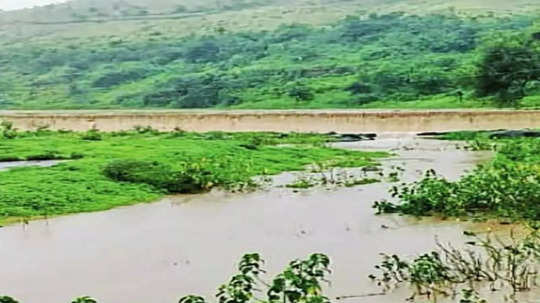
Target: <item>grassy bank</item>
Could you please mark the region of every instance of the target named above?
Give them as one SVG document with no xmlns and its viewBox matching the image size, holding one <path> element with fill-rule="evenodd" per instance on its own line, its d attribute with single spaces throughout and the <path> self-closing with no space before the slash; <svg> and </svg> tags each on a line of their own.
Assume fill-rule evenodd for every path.
<svg viewBox="0 0 540 303">
<path fill-rule="evenodd" d="M 436 215 L 446 217 L 461 217 L 482 219 L 493 218 L 500 220 L 524 220 L 529 221 L 536 225 L 540 220 L 540 138 L 520 138 L 490 139 L 490 132 L 460 132 L 443 135 L 442 139 L 455 140 L 471 140 L 470 148 L 478 150 L 483 149 L 493 149 L 497 152 L 495 159 L 489 164 L 481 165 L 458 181 L 450 181 L 438 175 L 435 170 L 427 172 L 425 178 L 417 182 L 394 187 L 391 192 L 397 202 L 380 201 L 375 203 L 374 207 L 381 213 L 392 213 L 396 212 L 409 215 L 424 216 Z"/>
<path fill-rule="evenodd" d="M 224 187 L 231 190 L 242 190 L 255 186 L 251 178 L 260 175 L 271 175 L 286 171 L 302 170 L 306 165 L 318 162 L 328 163 L 332 166 L 354 167 L 374 164 L 374 160 L 385 153 L 370 153 L 329 148 L 322 145 L 329 138 L 320 135 L 296 134 L 248 133 L 231 134 L 218 132 L 202 134 L 180 132 L 162 133 L 142 128 L 135 131 L 112 133 L 89 132 L 85 133 L 41 131 L 24 133 L 12 133 L 4 130 L 4 138 L 0 139 L 0 148 L 3 160 L 52 159 L 72 159 L 52 167 L 23 167 L 0 172 L 0 223 L 12 222 L 19 219 L 103 210 L 118 206 L 155 200 L 166 194 L 206 191 L 214 187 Z"/>
</svg>

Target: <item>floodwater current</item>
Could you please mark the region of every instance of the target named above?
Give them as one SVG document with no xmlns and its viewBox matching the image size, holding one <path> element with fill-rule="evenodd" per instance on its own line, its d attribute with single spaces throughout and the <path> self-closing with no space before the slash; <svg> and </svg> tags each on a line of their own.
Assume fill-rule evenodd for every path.
<svg viewBox="0 0 540 303">
<path fill-rule="evenodd" d="M 326 290 L 329 297 L 366 294 L 380 291 L 367 278 L 383 252 L 412 256 L 434 248 L 436 237 L 445 242 L 463 243 L 463 230 L 486 228 L 482 225 L 455 221 L 421 220 L 399 216 L 375 216 L 371 206 L 374 201 L 389 197 L 389 183 L 378 183 L 358 187 L 333 189 L 319 188 L 299 191 L 280 187 L 244 194 L 223 193 L 219 191 L 198 195 L 168 197 L 159 202 L 125 207 L 103 212 L 75 215 L 30 222 L 29 226 L 13 225 L 0 229 L 0 293 L 8 294 L 26 303 L 61 303 L 78 296 L 91 295 L 103 303 L 134 303 L 138 302 L 169 303 L 177 302 L 179 297 L 189 294 L 201 294 L 211 301 L 217 287 L 230 278 L 240 257 L 246 252 L 260 252 L 266 261 L 268 280 L 290 261 L 317 252 L 328 254 L 332 261 L 331 285 Z M 341 143 L 339 147 L 366 150 L 390 150 L 396 155 L 383 161 L 383 167 L 398 165 L 406 168 L 401 181 L 417 180 L 426 169 L 434 168 L 441 174 L 454 179 L 491 157 L 490 153 L 465 151 L 454 147 L 456 143 L 403 136 L 397 136 L 355 143 Z M 407 291 L 399 291 L 390 295 L 346 300 L 352 302 L 388 303 L 405 302 Z M 293 175 L 285 174 L 278 177 L 281 181 L 291 179 Z M 530 294 L 522 302 L 532 302 L 534 294 Z"/>
</svg>

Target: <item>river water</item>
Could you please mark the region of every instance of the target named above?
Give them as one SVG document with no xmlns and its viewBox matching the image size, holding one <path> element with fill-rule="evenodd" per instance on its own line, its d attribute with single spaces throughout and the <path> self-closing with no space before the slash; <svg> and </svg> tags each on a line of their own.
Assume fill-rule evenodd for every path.
<svg viewBox="0 0 540 303">
<path fill-rule="evenodd" d="M 411 256 L 433 248 L 436 235 L 443 241 L 462 242 L 462 231 L 469 229 L 479 230 L 486 226 L 454 221 L 419 220 L 397 216 L 375 216 L 371 206 L 373 201 L 389 197 L 387 191 L 391 184 L 379 183 L 359 187 L 334 189 L 318 188 L 300 191 L 278 187 L 246 194 L 231 194 L 218 191 L 200 195 L 169 197 L 158 202 L 114 209 L 110 211 L 68 216 L 32 222 L 27 226 L 14 225 L 0 229 L 0 293 L 6 293 L 26 303 L 52 303 L 67 302 L 77 296 L 90 295 L 105 303 L 132 303 L 137 302 L 172 303 L 185 294 L 201 294 L 211 300 L 217 287 L 234 273 L 236 263 L 245 252 L 260 252 L 265 259 L 269 277 L 275 274 L 292 259 L 305 257 L 314 252 L 327 253 L 332 259 L 332 285 L 326 290 L 330 297 L 379 292 L 366 276 L 373 272 L 373 265 L 379 261 L 381 252 L 398 253 Z M 400 136 L 371 141 L 338 144 L 342 147 L 367 150 L 391 150 L 397 155 L 382 162 L 385 168 L 397 165 L 406 167 L 402 180 L 410 181 L 418 179 L 423 171 L 432 168 L 450 178 L 456 178 L 479 162 L 489 160 L 490 154 L 457 150 L 452 142 L 439 141 Z M 353 302 L 387 303 L 404 302 L 407 293 L 398 292 L 387 296 L 347 300 Z M 289 180 L 292 175 L 284 174 L 276 179 Z"/>
<path fill-rule="evenodd" d="M 7 170 L 18 167 L 36 166 L 41 167 L 49 167 L 65 161 L 66 160 L 37 160 L 35 161 L 18 161 L 0 162 L 0 171 Z"/>
</svg>

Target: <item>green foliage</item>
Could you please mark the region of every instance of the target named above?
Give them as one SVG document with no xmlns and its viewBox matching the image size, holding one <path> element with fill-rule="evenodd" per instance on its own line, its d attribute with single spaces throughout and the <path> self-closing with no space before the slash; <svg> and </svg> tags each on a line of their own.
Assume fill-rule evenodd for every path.
<svg viewBox="0 0 540 303">
<path fill-rule="evenodd" d="M 205 302 L 204 298 L 199 296 L 190 295 L 184 297 L 179 300 L 179 303 L 205 303 Z"/>
<path fill-rule="evenodd" d="M 13 128 L 13 124 L 11 122 L 5 121 L 1 121 L 0 124 L 0 138 L 9 139 L 14 139 L 16 136 L 17 138 L 17 130 Z"/>
<path fill-rule="evenodd" d="M 72 303 L 97 303 L 97 300 L 94 299 L 88 296 L 83 296 L 85 297 L 79 297 L 72 301 Z"/>
<path fill-rule="evenodd" d="M 514 102 L 520 100 L 526 96 L 526 89 L 529 84 L 534 81 L 540 81 L 540 51 L 534 50 L 530 42 L 529 45 L 517 46 L 504 46 L 492 47 L 488 49 L 483 57 L 479 67 L 479 74 L 476 86 L 477 93 L 481 96 L 487 96 L 496 95 L 501 101 L 510 102 Z"/>
<path fill-rule="evenodd" d="M 288 302 L 291 303 L 326 303 L 330 302 L 328 298 L 323 295 L 322 286 L 322 282 L 327 282 L 326 277 L 330 272 L 329 268 L 330 260 L 326 255 L 320 254 L 313 254 L 306 260 L 296 260 L 290 263 L 283 273 L 277 276 L 273 281 L 267 293 L 269 302 L 274 303 Z"/>
<path fill-rule="evenodd" d="M 152 162 L 136 160 L 117 160 L 110 163 L 104 168 L 104 174 L 108 177 L 116 181 L 147 184 L 170 193 L 198 193 L 209 189 L 217 185 L 234 185 L 226 182 L 233 182 L 228 179 L 222 179 L 224 176 L 220 174 L 215 174 L 211 169 L 214 163 L 204 160 L 191 160 L 179 162 L 179 168 L 175 169 L 167 165 L 162 164 L 156 161 Z M 241 184 L 244 188 L 255 186 L 249 177 L 248 170 L 239 172 L 244 180 L 237 179 L 235 185 Z"/>
<path fill-rule="evenodd" d="M 305 86 L 295 86 L 288 91 L 289 96 L 294 98 L 298 101 L 308 101 L 313 100 L 315 96 L 310 88 Z"/>
<path fill-rule="evenodd" d="M 12 298 L 7 296 L 0 296 L 0 303 L 19 303 L 19 302 Z"/>
<path fill-rule="evenodd" d="M 324 162 L 331 166 L 360 167 L 373 164 L 377 158 L 386 156 L 386 153 L 351 151 L 325 147 L 323 143 L 332 140 L 326 136 L 313 134 L 249 133 L 228 133 L 218 132 L 197 134 L 179 131 L 162 133 L 147 127 L 140 127 L 136 130 L 113 133 L 93 132 L 92 136 L 99 136 L 102 140 L 82 140 L 87 133 L 46 131 L 19 132 L 17 137 L 7 140 L 0 139 L 1 161 L 26 160 L 66 160 L 52 167 L 23 167 L 0 172 L 0 223 L 13 222 L 17 219 L 102 210 L 118 206 L 155 200 L 167 193 L 187 193 L 205 191 L 217 187 L 232 191 L 251 190 L 258 185 L 253 178 L 257 176 L 267 176 L 286 171 L 302 170 L 314 162 Z"/>
<path fill-rule="evenodd" d="M 247 254 L 243 256 L 239 264 L 238 269 L 240 273 L 232 277 L 229 283 L 223 285 L 218 289 L 218 293 L 216 295 L 219 303 L 247 303 L 254 299 L 254 293 L 256 289 L 257 283 L 260 280 L 259 275 L 265 271 L 262 268 L 263 261 L 259 254 L 254 253 L 252 254 Z"/>
<path fill-rule="evenodd" d="M 261 258 L 259 254 L 247 254 L 242 259 L 239 265 L 239 273 L 231 278 L 229 282 L 220 287 L 216 296 L 218 302 L 223 303 L 273 302 L 278 303 L 326 303 L 330 300 L 323 295 L 322 288 L 322 282 L 329 282 L 325 279 L 329 273 L 330 260 L 326 255 L 320 254 L 312 254 L 308 259 L 291 261 L 283 272 L 275 277 L 271 283 L 267 283 L 262 280 L 261 274 L 265 272 L 262 268 L 264 262 Z M 201 303 L 205 302 L 202 297 L 190 295 L 180 299 L 179 303 Z M 267 288 L 266 294 L 267 298 L 263 300 L 255 296 L 255 294 L 263 291 L 258 287 L 262 286 Z"/>
<path fill-rule="evenodd" d="M 91 141 L 98 141 L 102 140 L 102 137 L 99 131 L 93 130 L 91 130 L 86 132 L 81 135 L 81 139 Z"/>
<path fill-rule="evenodd" d="M 15 44 L 4 47 L 0 52 L 0 60 L 3 64 L 0 79 L 10 79 L 9 85 L 0 80 L 0 108 L 198 108 L 221 107 L 252 108 L 399 107 L 470 107 L 493 106 L 488 97 L 503 89 L 509 92 L 520 92 L 514 88 L 525 85 L 527 95 L 536 96 L 538 89 L 535 74 L 528 74 L 524 85 L 522 72 L 525 65 L 532 72 L 538 52 L 525 44 L 517 45 L 508 37 L 496 45 L 484 41 L 496 34 L 511 36 L 532 32 L 534 16 L 474 19 L 450 14 L 417 16 L 391 13 L 385 15 L 351 16 L 324 28 L 305 25 L 283 25 L 269 31 L 219 31 L 211 35 L 171 36 L 164 38 L 117 38 L 81 39 L 77 45 L 61 41 L 57 43 L 30 41 L 24 45 Z M 520 47 L 519 56 L 505 56 L 501 61 L 491 55 L 489 49 L 507 50 L 513 54 Z M 476 89 L 488 98 L 486 103 L 476 102 L 472 93 Z M 526 106 L 534 106 L 537 100 L 533 98 Z M 503 72 L 505 77 L 493 78 Z"/>
<path fill-rule="evenodd" d="M 540 277 L 538 273 L 540 262 L 540 238 L 537 231 L 532 231 L 529 235 L 516 240 L 511 234 L 509 240 L 503 241 L 499 237 L 487 236 L 479 236 L 470 232 L 464 232 L 469 239 L 466 249 L 456 249 L 451 244 L 445 245 L 437 243 L 439 249 L 422 255 L 411 260 L 404 260 L 401 256 L 382 254 L 384 261 L 374 267 L 379 271 L 380 275 L 370 275 L 370 278 L 386 291 L 408 284 L 414 292 L 409 300 L 414 301 L 417 296 L 426 296 L 434 302 L 438 301 L 438 296 L 454 297 L 461 292 L 463 297 L 459 303 L 486 303 L 477 296 L 477 289 L 481 289 L 489 284 L 490 290 L 507 292 L 512 302 L 516 302 L 515 297 L 516 293 L 534 290 Z"/>
<path fill-rule="evenodd" d="M 536 221 L 540 220 L 540 139 L 513 139 L 503 143 L 499 149 L 496 159 L 488 165 L 481 165 L 472 172 L 457 181 L 451 181 L 439 176 L 432 170 L 428 171 L 424 179 L 413 183 L 393 187 L 391 191 L 393 197 L 399 199 L 400 204 L 394 204 L 387 201 L 380 201 L 373 204 L 379 213 L 391 213 L 396 212 L 419 216 L 432 215 L 455 216 L 495 216 L 499 218 L 505 218 Z"/>
</svg>

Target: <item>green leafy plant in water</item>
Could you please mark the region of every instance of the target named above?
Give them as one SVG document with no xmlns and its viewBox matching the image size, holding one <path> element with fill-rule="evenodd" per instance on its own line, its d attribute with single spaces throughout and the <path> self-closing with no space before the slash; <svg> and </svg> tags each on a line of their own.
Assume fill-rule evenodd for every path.
<svg viewBox="0 0 540 303">
<path fill-rule="evenodd" d="M 73 300 L 72 303 L 97 303 L 97 300 L 88 296 L 83 296 L 85 297 L 80 297 Z"/>
<path fill-rule="evenodd" d="M 179 300 L 179 303 L 205 303 L 205 299 L 202 297 L 193 295 L 189 295 L 184 297 Z"/>
<path fill-rule="evenodd" d="M 259 254 L 247 254 L 242 257 L 238 268 L 240 273 L 232 277 L 229 283 L 223 285 L 219 288 L 216 296 L 219 302 L 220 303 L 243 303 L 248 302 L 254 298 L 254 292 L 256 289 L 257 281 L 260 281 L 259 275 L 265 271 L 261 267 L 264 261 L 262 259 Z"/>
<path fill-rule="evenodd" d="M 330 273 L 329 267 L 330 261 L 326 255 L 320 254 L 313 254 L 306 260 L 296 260 L 290 263 L 287 269 L 281 274 L 274 279 L 268 291 L 268 296 L 269 302 L 282 303 L 280 302 L 299 303 L 326 303 L 330 300 L 322 294 L 322 282 L 327 282 L 326 275 Z"/>
<path fill-rule="evenodd" d="M 314 254 L 305 260 L 296 260 L 291 262 L 284 272 L 275 277 L 271 283 L 264 282 L 260 275 L 266 272 L 261 268 L 264 262 L 259 254 L 247 254 L 241 260 L 238 268 L 239 273 L 231 278 L 229 282 L 220 287 L 216 296 L 220 303 L 274 302 L 278 303 L 325 303 L 330 301 L 322 293 L 322 283 L 327 282 L 326 277 L 329 273 L 330 260 L 326 255 L 320 254 Z M 205 302 L 202 297 L 190 295 L 180 299 L 179 303 L 201 303 Z M 258 287 L 266 287 L 267 300 L 257 298 L 256 295 L 264 292 Z"/>
<path fill-rule="evenodd" d="M 511 290 L 507 298 L 511 301 L 516 302 L 516 293 L 529 291 L 538 287 L 540 267 L 540 236 L 537 230 L 533 230 L 528 236 L 522 239 L 516 239 L 512 233 L 508 242 L 490 235 L 483 237 L 466 231 L 465 235 L 471 239 L 467 242 L 468 248 L 464 249 L 458 249 L 449 244 L 445 245 L 437 242 L 438 250 L 424 254 L 410 261 L 396 255 L 382 254 L 383 258 L 382 263 L 374 267 L 380 272 L 380 276 L 372 275 L 368 276 L 386 291 L 400 287 L 405 283 L 415 289 L 410 299 L 414 300 L 417 296 L 426 296 L 436 302 L 438 296 L 454 297 L 463 289 L 467 290 L 464 300 L 471 300 L 476 299 L 473 295 L 478 287 L 489 286 L 492 291 L 502 290 L 506 291 Z M 478 301 L 462 301 L 465 302 L 483 302 Z"/>
<path fill-rule="evenodd" d="M 8 296 L 0 296 L 0 303 L 19 303 L 18 301 Z"/>
</svg>

